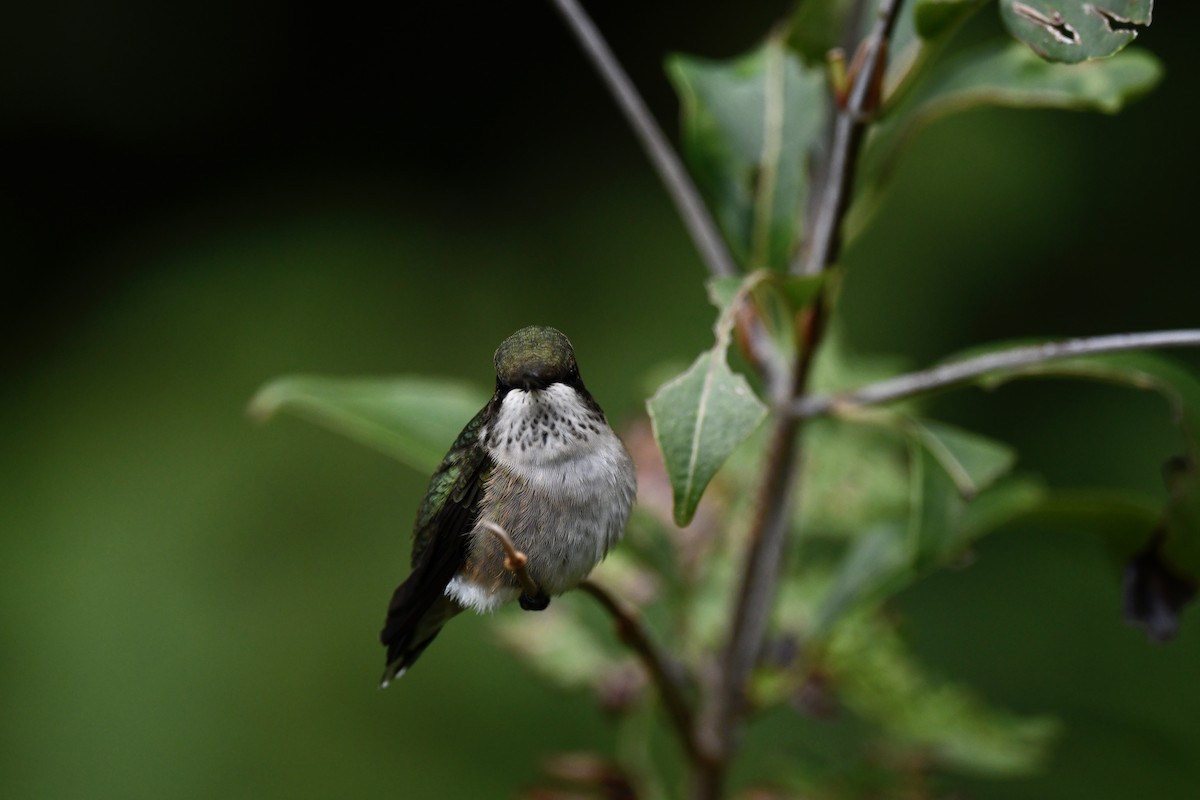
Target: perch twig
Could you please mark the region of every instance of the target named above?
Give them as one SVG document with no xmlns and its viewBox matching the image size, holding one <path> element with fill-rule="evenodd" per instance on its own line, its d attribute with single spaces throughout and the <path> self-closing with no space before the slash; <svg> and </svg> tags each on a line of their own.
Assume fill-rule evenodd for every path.
<svg viewBox="0 0 1200 800">
<path fill-rule="evenodd" d="M 694 716 L 686 695 L 687 680 L 682 668 L 659 649 L 635 612 L 627 608 L 601 586 L 590 580 L 584 580 L 578 587 L 595 598 L 614 620 L 619 639 L 633 650 L 641 660 L 658 689 L 669 717 L 676 730 L 682 744 L 691 759 L 698 760 L 703 757 L 695 738 Z"/>
</svg>

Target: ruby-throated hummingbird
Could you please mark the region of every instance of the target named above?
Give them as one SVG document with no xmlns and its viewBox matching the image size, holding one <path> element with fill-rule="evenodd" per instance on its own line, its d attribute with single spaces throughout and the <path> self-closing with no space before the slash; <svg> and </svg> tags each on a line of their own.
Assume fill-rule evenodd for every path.
<svg viewBox="0 0 1200 800">
<path fill-rule="evenodd" d="M 533 326 L 520 329 L 501 344 L 495 354 L 496 389 L 491 401 L 467 424 L 432 477 L 415 522 L 411 574 L 394 592 L 380 639 L 388 651 L 382 686 L 407 671 L 450 618 L 467 608 L 486 613 L 520 595 L 523 608 L 537 610 L 584 579 L 623 534 L 637 486 L 632 459 L 583 384 L 569 339 L 553 328 Z M 505 551 L 484 523 L 498 524 L 528 558 L 526 572 L 542 593 L 530 598 L 505 566 Z"/>
</svg>

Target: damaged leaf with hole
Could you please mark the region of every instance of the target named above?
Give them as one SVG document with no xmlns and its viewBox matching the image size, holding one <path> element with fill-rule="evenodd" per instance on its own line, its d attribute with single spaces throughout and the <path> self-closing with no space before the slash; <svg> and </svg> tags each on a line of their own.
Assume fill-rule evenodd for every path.
<svg viewBox="0 0 1200 800">
<path fill-rule="evenodd" d="M 1153 0 L 1096 0 L 1090 3 L 1079 0 L 1000 0 L 1001 17 L 1012 35 L 1026 44 L 1045 59 L 1058 62 L 1073 63 L 1111 56 L 1133 41 L 1151 22 Z"/>
</svg>

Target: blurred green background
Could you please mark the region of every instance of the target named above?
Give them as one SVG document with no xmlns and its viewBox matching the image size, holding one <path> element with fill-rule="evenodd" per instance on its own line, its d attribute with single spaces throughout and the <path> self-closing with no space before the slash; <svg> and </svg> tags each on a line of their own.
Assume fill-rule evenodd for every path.
<svg viewBox="0 0 1200 800">
<path fill-rule="evenodd" d="M 542 751 L 609 747 L 614 731 L 588 700 L 544 687 L 490 640 L 488 619 L 462 618 L 400 685 L 377 691 L 382 652 L 375 639 L 391 589 L 406 571 L 410 520 L 426 478 L 327 432 L 287 419 L 257 428 L 242 413 L 258 385 L 285 372 L 452 375 L 488 384 L 492 349 L 512 329 L 539 321 L 571 335 L 593 392 L 618 422 L 640 415 L 649 373 L 664 362 L 686 363 L 711 339 L 700 265 L 651 172 L 547 3 L 296 8 L 284 3 L 47 2 L 12 4 L 0 60 L 0 318 L 7 371 L 0 396 L 5 457 L 0 502 L 0 796 L 16 798 L 504 797 L 533 781 Z M 854 347 L 906 356 L 914 367 L 987 339 L 1196 326 L 1193 187 L 1200 175 L 1187 109 L 1195 103 L 1194 6 L 1162 6 L 1142 43 L 1165 60 L 1168 76 L 1158 91 L 1116 118 L 980 110 L 940 123 L 915 142 L 873 227 L 848 250 L 843 325 Z M 1193 797 L 1200 780 L 1200 622 L 1189 611 L 1177 642 L 1154 647 L 1120 621 L 1119 570 L 1084 532 L 1024 529 L 986 540 L 971 568 L 934 576 L 901 599 L 906 634 L 938 674 L 975 685 L 986 698 L 1020 711 L 1060 715 L 1066 733 L 1046 773 L 1034 779 L 953 782 L 975 798 Z M 1159 401 L 1114 389 L 1045 383 L 943 397 L 934 412 L 1019 446 L 1022 466 L 1061 486 L 1115 486 L 1160 492 L 1159 465 L 1176 445 Z M 593 3 L 598 20 L 668 126 L 677 111 L 659 66 L 668 50 L 728 57 L 752 46 L 788 3 Z M 751 763 L 770 729 L 776 758 L 803 751 L 822 723 L 774 719 L 747 743 Z"/>
</svg>

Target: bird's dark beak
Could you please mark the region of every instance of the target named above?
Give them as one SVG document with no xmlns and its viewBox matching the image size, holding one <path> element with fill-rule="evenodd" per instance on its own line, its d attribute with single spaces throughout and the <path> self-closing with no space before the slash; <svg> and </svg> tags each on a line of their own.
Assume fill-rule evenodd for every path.
<svg viewBox="0 0 1200 800">
<path fill-rule="evenodd" d="M 542 371 L 537 369 L 527 369 L 522 372 L 518 381 L 519 387 L 526 391 L 537 391 L 545 389 L 549 385 L 549 381 Z"/>
</svg>

